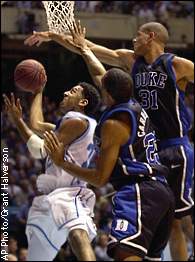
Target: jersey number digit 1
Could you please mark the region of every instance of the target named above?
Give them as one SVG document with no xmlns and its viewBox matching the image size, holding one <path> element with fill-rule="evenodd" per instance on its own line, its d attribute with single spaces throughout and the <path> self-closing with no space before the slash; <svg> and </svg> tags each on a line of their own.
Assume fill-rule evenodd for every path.
<svg viewBox="0 0 195 262">
<path fill-rule="evenodd" d="M 145 109 L 149 109 L 156 110 L 158 109 L 157 96 L 157 90 L 153 90 L 151 91 L 144 89 L 145 90 L 140 90 L 139 93 L 140 98 L 141 96 L 142 103 L 142 107 Z"/>
</svg>

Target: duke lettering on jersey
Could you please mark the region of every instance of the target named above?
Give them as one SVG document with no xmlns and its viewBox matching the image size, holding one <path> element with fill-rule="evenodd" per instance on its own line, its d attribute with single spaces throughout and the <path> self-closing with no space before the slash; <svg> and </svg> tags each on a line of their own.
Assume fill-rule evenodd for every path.
<svg viewBox="0 0 195 262">
<path fill-rule="evenodd" d="M 165 83 L 167 79 L 167 75 L 163 73 L 155 72 L 151 71 L 153 72 L 149 72 L 137 73 L 135 76 L 135 88 L 138 88 L 148 86 L 153 86 L 159 88 L 163 88 L 165 87 Z"/>
<path fill-rule="evenodd" d="M 186 136 L 190 127 L 190 117 L 185 105 L 185 95 L 183 91 L 181 91 L 177 85 L 176 79 L 172 64 L 173 62 L 174 55 L 169 53 L 164 53 L 157 58 L 153 63 L 149 65 L 145 60 L 143 56 L 136 59 L 131 73 L 134 83 L 134 95 L 136 99 L 147 112 L 154 126 L 156 133 L 157 137 L 162 140 L 167 139 Z"/>
</svg>

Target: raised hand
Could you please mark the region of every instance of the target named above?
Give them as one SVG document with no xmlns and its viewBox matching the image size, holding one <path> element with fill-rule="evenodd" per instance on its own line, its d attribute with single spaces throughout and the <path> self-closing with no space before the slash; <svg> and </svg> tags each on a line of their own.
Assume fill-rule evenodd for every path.
<svg viewBox="0 0 195 262">
<path fill-rule="evenodd" d="M 64 153 L 65 149 L 63 143 L 61 143 L 58 139 L 56 135 L 53 131 L 47 132 L 47 130 L 44 134 L 44 146 L 46 150 L 47 153 L 56 165 L 61 166 L 64 162 Z"/>
<path fill-rule="evenodd" d="M 13 93 L 11 93 L 11 97 L 10 99 L 4 94 L 3 93 L 3 97 L 5 105 L 5 110 L 11 120 L 15 122 L 16 121 L 21 118 L 22 118 L 22 108 L 19 97 L 15 102 L 15 97 Z"/>
<path fill-rule="evenodd" d="M 50 37 L 51 32 L 47 31 L 43 32 L 39 32 L 33 31 L 33 35 L 32 35 L 25 40 L 24 43 L 26 45 L 31 46 L 36 45 L 37 47 L 41 45 L 44 42 L 48 42 L 52 40 Z"/>
<path fill-rule="evenodd" d="M 75 21 L 73 21 L 73 25 L 72 28 L 70 24 L 68 24 L 68 27 L 70 31 L 73 38 L 73 41 L 74 45 L 82 49 L 86 49 L 88 48 L 87 45 L 86 40 L 85 42 L 86 29 L 84 26 L 83 29 L 80 23 L 80 20 L 78 20 L 78 24 L 77 25 Z"/>
</svg>

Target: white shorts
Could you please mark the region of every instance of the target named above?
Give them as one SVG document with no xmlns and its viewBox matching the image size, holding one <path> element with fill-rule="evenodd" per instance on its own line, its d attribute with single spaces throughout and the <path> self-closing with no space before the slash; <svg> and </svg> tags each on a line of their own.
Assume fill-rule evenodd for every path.
<svg viewBox="0 0 195 262">
<path fill-rule="evenodd" d="M 95 195 L 92 190 L 85 188 L 75 187 L 73 188 L 63 188 L 54 190 L 53 192 L 46 196 L 40 196 L 35 198 L 29 212 L 26 229 L 26 233 L 28 241 L 28 261 L 52 261 L 55 257 L 63 244 L 67 241 L 68 236 L 71 230 L 76 229 L 82 229 L 86 231 L 91 241 L 96 237 L 96 228 L 91 217 L 93 213 L 93 209 L 95 202 Z"/>
</svg>

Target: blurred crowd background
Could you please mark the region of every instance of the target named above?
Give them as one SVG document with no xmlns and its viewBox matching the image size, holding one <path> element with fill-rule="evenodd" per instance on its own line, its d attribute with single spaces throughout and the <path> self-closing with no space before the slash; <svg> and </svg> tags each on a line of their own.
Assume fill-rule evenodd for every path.
<svg viewBox="0 0 195 262">
<path fill-rule="evenodd" d="M 178 18 L 186 18 L 186 19 L 194 17 L 194 9 L 192 1 L 75 1 L 75 11 L 78 12 L 103 13 L 110 13 L 131 15 L 141 19 L 147 22 L 155 20 L 160 22 L 167 26 L 167 22 L 169 18 L 173 17 Z M 25 8 L 26 12 L 18 17 L 18 32 L 23 34 L 32 32 L 32 30 L 36 30 L 39 25 L 36 20 L 35 15 L 29 10 L 34 9 L 43 9 L 42 1 L 8 1 L 3 5 L 8 7 Z"/>
<path fill-rule="evenodd" d="M 13 40 L 9 48 L 5 46 L 2 50 L 3 57 L 1 66 L 2 76 L 2 91 L 8 94 L 13 90 L 18 98 L 20 96 L 23 109 L 24 118 L 28 124 L 29 118 L 29 108 L 32 98 L 30 94 L 20 92 L 15 89 L 13 79 L 13 72 L 17 63 L 23 59 L 32 57 L 43 63 L 46 68 L 48 76 L 48 83 L 44 92 L 44 113 L 46 121 L 54 123 L 58 120 L 59 116 L 57 108 L 58 104 L 62 97 L 63 92 L 71 87 L 80 81 L 92 82 L 84 62 L 83 63 L 82 58 L 68 51 L 54 43 L 45 44 L 45 49 L 30 49 L 24 52 L 23 39 L 20 43 L 22 49 L 16 49 L 16 41 Z M 36 186 L 36 180 L 38 175 L 44 172 L 44 161 L 37 160 L 33 159 L 29 153 L 25 144 L 3 110 L 1 112 L 2 133 L 1 142 L 1 149 L 8 148 L 9 152 L 9 186 L 8 190 L 9 196 L 9 242 L 8 251 L 10 255 L 9 261 L 26 261 L 27 253 L 27 242 L 25 234 L 25 227 L 29 209 L 33 200 L 37 193 Z M 156 20 L 165 24 L 170 17 L 183 18 L 187 19 L 194 17 L 193 1 L 88 1 L 75 1 L 75 8 L 77 12 L 106 13 L 128 14 L 143 18 L 147 21 L 152 21 Z M 98 230 L 98 234 L 93 244 L 96 256 L 98 261 L 111 261 L 112 259 L 107 256 L 106 249 L 108 238 L 108 233 L 110 228 L 112 215 L 112 208 L 111 197 L 103 197 L 108 194 L 113 191 L 112 185 L 108 184 L 100 189 L 90 187 L 94 190 L 97 199 L 95 209 L 95 215 L 94 220 Z M 4 6 L 19 8 L 25 8 L 26 11 L 18 18 L 18 33 L 24 34 L 28 34 L 39 27 L 34 15 L 30 10 L 36 8 L 43 9 L 41 1 L 7 1 Z M 186 104 L 192 119 L 192 123 L 189 135 L 192 144 L 194 144 L 194 84 L 190 83 L 187 89 L 186 96 Z M 69 245 L 65 243 L 55 260 L 58 261 L 72 261 L 76 260 Z M 180 48 L 167 50 L 187 58 L 193 60 L 193 46 L 188 46 L 184 49 Z M 119 48 L 122 42 L 113 42 L 114 48 Z M 4 41 L 6 41 L 8 36 L 4 35 Z"/>
</svg>

